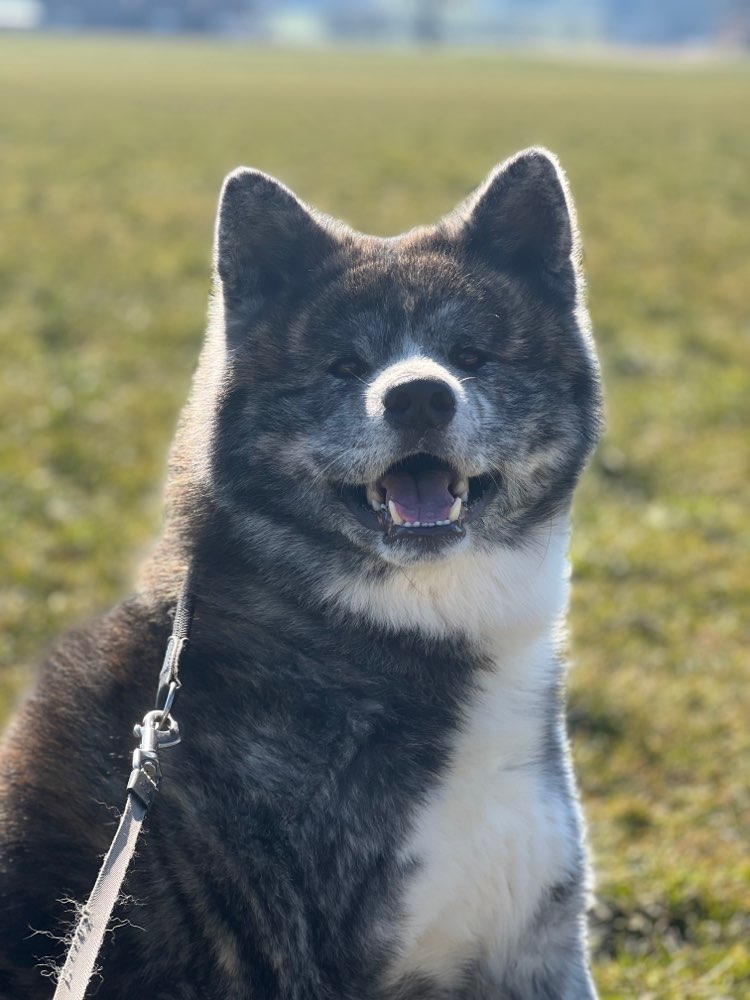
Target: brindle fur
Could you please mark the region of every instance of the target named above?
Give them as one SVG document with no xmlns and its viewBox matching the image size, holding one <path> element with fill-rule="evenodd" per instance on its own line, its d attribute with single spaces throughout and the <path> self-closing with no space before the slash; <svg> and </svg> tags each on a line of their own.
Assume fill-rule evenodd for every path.
<svg viewBox="0 0 750 1000">
<path fill-rule="evenodd" d="M 177 712 L 184 741 L 162 754 L 164 780 L 128 877 L 116 927 L 101 952 L 100 998 L 304 1000 L 534 1000 L 593 997 L 584 951 L 585 855 L 560 715 L 559 678 L 550 685 L 544 708 L 547 736 L 539 764 L 566 801 L 578 843 L 564 878 L 541 893 L 517 954 L 500 967 L 471 954 L 450 988 L 420 970 L 395 981 L 387 974 L 398 948 L 402 896 L 418 862 L 402 854 L 416 812 L 442 780 L 464 709 L 489 663 L 482 647 L 461 631 L 435 635 L 415 628 L 388 629 L 334 601 L 330 582 L 353 575 L 385 582 L 421 556 L 395 557 L 342 507 L 338 484 L 368 481 L 404 454 L 418 450 L 441 454 L 470 475 L 490 467 L 503 486 L 468 535 L 478 550 L 535 546 L 548 525 L 567 517 L 573 487 L 600 429 L 599 380 L 582 299 L 575 224 L 566 187 L 551 154 L 533 149 L 502 165 L 468 201 L 438 225 L 388 240 L 362 236 L 307 209 L 284 187 L 257 171 L 237 171 L 225 183 L 217 225 L 216 286 L 207 341 L 171 458 L 165 533 L 132 598 L 58 645 L 7 735 L 3 751 L 0 877 L 0 997 L 16 1000 L 50 996 L 53 984 L 39 970 L 61 964 L 73 901 L 85 900 L 122 808 L 133 743 L 130 727 L 149 709 L 184 569 L 192 565 L 196 612 L 182 667 L 184 685 Z M 328 373 L 335 359 L 358 354 L 376 374 L 403 355 L 405 343 L 445 365 L 454 345 L 476 344 L 493 358 L 465 387 L 474 422 L 445 430 L 387 432 L 363 411 L 364 385 Z"/>
</svg>

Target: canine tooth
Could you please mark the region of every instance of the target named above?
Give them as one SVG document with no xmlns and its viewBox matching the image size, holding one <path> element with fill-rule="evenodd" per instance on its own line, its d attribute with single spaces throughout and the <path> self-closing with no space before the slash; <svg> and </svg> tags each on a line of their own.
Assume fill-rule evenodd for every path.
<svg viewBox="0 0 750 1000">
<path fill-rule="evenodd" d="M 380 490 L 370 483 L 366 488 L 366 493 L 368 501 L 372 508 L 377 512 L 383 509 L 383 505 L 384 498 Z"/>
<path fill-rule="evenodd" d="M 453 484 L 451 486 L 451 491 L 455 497 L 459 497 L 464 501 L 468 499 L 469 487 L 468 480 L 464 477 L 462 477 Z"/>
<path fill-rule="evenodd" d="M 458 518 L 461 510 L 462 502 L 461 497 L 457 496 L 454 501 L 449 513 L 449 522 L 455 522 Z"/>
<path fill-rule="evenodd" d="M 395 505 L 393 501 L 388 501 L 388 507 L 390 515 L 393 521 L 397 525 L 404 525 L 405 523 L 403 519 L 399 514 Z"/>
</svg>

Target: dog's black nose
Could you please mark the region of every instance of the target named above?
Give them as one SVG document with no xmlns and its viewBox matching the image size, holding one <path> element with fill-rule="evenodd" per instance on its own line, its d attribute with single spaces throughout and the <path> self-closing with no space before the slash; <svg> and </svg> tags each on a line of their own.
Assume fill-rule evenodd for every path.
<svg viewBox="0 0 750 1000">
<path fill-rule="evenodd" d="M 386 393 L 384 399 L 385 418 L 394 428 L 424 430 L 446 426 L 454 417 L 456 410 L 456 399 L 453 392 L 447 383 L 436 379 L 417 379 L 392 386 Z"/>
</svg>

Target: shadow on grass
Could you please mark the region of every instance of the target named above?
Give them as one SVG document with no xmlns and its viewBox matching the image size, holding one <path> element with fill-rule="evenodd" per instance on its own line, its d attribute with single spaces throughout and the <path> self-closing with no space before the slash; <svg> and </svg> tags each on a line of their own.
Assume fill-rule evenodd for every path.
<svg viewBox="0 0 750 1000">
<path fill-rule="evenodd" d="M 726 912 L 724 907 L 703 895 L 694 893 L 673 899 L 657 898 L 649 900 L 627 900 L 605 897 L 597 900 L 590 915 L 590 924 L 593 952 L 597 959 L 615 960 L 626 955 L 640 957 L 665 951 L 671 954 L 683 947 L 711 944 L 750 937 L 750 911 Z"/>
<path fill-rule="evenodd" d="M 568 726 L 572 737 L 582 736 L 613 747 L 621 741 L 628 729 L 628 718 L 621 710 L 617 712 L 601 705 L 588 701 L 578 693 L 571 696 L 568 706 L 567 715 Z"/>
</svg>

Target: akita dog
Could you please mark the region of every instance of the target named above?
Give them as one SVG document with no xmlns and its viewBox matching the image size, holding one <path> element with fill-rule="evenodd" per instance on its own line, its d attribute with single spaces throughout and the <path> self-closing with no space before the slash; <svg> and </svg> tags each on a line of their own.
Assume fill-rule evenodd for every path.
<svg viewBox="0 0 750 1000">
<path fill-rule="evenodd" d="M 467 200 L 441 222 L 389 240 L 364 236 L 309 209 L 281 184 L 257 170 L 239 169 L 224 182 L 215 234 L 215 283 L 207 339 L 171 457 L 165 533 L 132 598 L 60 644 L 6 738 L 2 756 L 0 996 L 17 1000 L 51 993 L 39 967 L 60 962 L 72 901 L 85 901 L 125 796 L 134 724 L 149 707 L 182 580 L 189 567 L 195 617 L 181 663 L 180 744 L 162 754 L 164 778 L 101 956 L 98 998 L 304 1000 L 585 1000 L 594 996 L 585 945 L 586 849 L 565 732 L 560 641 L 567 601 L 569 512 L 573 488 L 601 430 L 600 379 L 584 301 L 574 210 L 562 172 L 551 153 L 532 148 L 501 164 Z"/>
</svg>

